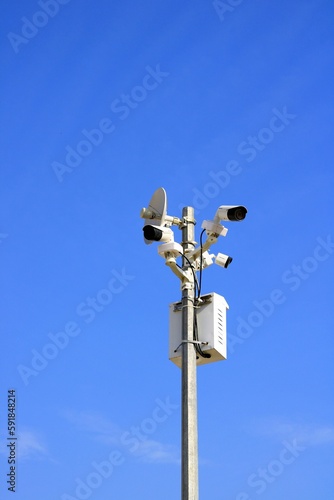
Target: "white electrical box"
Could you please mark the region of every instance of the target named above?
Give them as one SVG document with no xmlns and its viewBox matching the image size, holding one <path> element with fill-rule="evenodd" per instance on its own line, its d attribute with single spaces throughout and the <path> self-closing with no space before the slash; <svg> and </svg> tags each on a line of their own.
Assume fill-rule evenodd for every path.
<svg viewBox="0 0 334 500">
<path fill-rule="evenodd" d="M 196 308 L 197 328 L 198 340 L 204 344 L 199 344 L 204 353 L 210 354 L 210 357 L 203 357 L 197 353 L 197 365 L 201 365 L 227 359 L 226 330 L 226 312 L 229 307 L 224 297 L 215 293 L 211 293 L 200 297 L 204 301 Z M 170 315 L 169 330 L 169 359 L 181 368 L 182 361 L 182 302 L 175 302 L 170 305 L 169 317 Z"/>
</svg>

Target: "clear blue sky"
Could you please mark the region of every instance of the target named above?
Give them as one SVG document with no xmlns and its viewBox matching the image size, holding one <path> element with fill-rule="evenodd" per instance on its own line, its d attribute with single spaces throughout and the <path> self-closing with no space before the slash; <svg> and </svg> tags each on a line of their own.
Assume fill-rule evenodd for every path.
<svg viewBox="0 0 334 500">
<path fill-rule="evenodd" d="M 157 245 L 144 246 L 139 210 L 147 204 L 153 191 L 162 185 L 168 193 L 168 213 L 179 217 L 183 205 L 195 206 L 198 238 L 202 219 L 211 219 L 220 204 L 244 204 L 249 210 L 245 222 L 226 224 L 230 232 L 212 249 L 234 256 L 233 264 L 226 270 L 213 265 L 203 274 L 203 291 L 223 294 L 228 302 L 228 360 L 198 368 L 200 495 L 201 500 L 277 500 L 288 499 L 319 500 L 332 498 L 334 486 L 333 321 L 332 313 L 334 245 L 333 210 L 333 4 L 329 0 L 185 2 L 61 0 L 19 1 L 1 7 L 1 131 L 0 224 L 1 300 L 0 483 L 1 499 L 13 498 L 8 487 L 7 390 L 16 389 L 17 435 L 16 500 L 180 499 L 180 370 L 168 360 L 168 304 L 180 298 L 179 284 L 157 252 Z"/>
</svg>

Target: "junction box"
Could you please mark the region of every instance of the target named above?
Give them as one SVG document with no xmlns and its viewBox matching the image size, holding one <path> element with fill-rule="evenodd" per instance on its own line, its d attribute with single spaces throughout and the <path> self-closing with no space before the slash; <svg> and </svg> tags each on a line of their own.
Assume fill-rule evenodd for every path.
<svg viewBox="0 0 334 500">
<path fill-rule="evenodd" d="M 211 357 L 205 358 L 198 354 L 197 365 L 201 365 L 227 359 L 226 311 L 229 307 L 224 297 L 215 293 L 211 293 L 202 296 L 200 304 L 195 309 L 197 323 L 198 341 L 205 343 L 200 345 L 202 351 L 211 355 Z M 169 359 L 181 368 L 182 360 L 182 301 L 169 304 Z"/>
</svg>

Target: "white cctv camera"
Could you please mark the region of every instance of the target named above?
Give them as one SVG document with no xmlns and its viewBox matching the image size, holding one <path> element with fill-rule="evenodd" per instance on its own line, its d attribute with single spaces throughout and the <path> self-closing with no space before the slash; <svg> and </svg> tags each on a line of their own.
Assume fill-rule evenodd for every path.
<svg viewBox="0 0 334 500">
<path fill-rule="evenodd" d="M 164 226 L 150 225 L 146 224 L 143 228 L 145 242 L 148 244 L 152 243 L 154 241 L 164 243 L 173 241 L 174 237 L 173 231 L 168 227 Z"/>
<path fill-rule="evenodd" d="M 244 206 L 220 206 L 217 210 L 215 217 L 216 220 L 233 221 L 239 221 L 243 220 L 246 216 L 247 210 Z"/>
<path fill-rule="evenodd" d="M 215 259 L 215 264 L 216 264 L 222 267 L 227 268 L 231 262 L 232 262 L 233 258 L 227 255 L 220 253 L 218 253 Z"/>
</svg>

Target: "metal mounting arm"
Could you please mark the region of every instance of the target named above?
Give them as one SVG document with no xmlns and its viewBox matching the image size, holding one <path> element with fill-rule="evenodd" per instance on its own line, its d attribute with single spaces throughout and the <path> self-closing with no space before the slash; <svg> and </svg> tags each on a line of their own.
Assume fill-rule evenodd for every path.
<svg viewBox="0 0 334 500">
<path fill-rule="evenodd" d="M 221 225 L 221 224 L 214 221 L 204 220 L 201 227 L 206 230 L 207 235 L 207 239 L 202 247 L 199 247 L 188 254 L 188 258 L 192 261 L 196 261 L 196 259 L 200 256 L 201 252 L 204 253 L 218 240 L 219 236 L 226 236 L 228 229 Z"/>
<path fill-rule="evenodd" d="M 163 244 L 158 247 L 158 251 L 159 255 L 166 259 L 166 264 L 178 278 L 182 281 L 189 281 L 189 274 L 180 267 L 176 262 L 176 258 L 183 255 L 183 247 L 178 243 L 173 241 L 168 243 Z"/>
<path fill-rule="evenodd" d="M 167 256 L 169 257 L 166 257 L 166 261 L 165 263 L 173 272 L 180 280 L 188 280 L 188 276 L 187 273 L 182 270 L 182 268 L 177 265 L 175 257 L 171 256 Z"/>
</svg>

